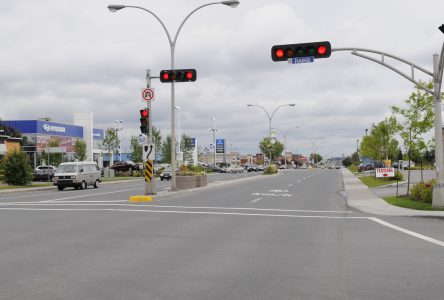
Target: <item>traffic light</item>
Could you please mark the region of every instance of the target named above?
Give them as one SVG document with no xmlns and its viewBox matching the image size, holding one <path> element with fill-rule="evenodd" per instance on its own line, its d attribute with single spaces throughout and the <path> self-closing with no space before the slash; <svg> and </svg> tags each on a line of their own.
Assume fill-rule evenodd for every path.
<svg viewBox="0 0 444 300">
<path fill-rule="evenodd" d="M 162 70 L 160 73 L 160 81 L 163 82 L 184 82 L 195 81 L 196 79 L 197 74 L 195 69 L 182 69 L 178 70 Z"/>
<path fill-rule="evenodd" d="M 327 41 L 322 42 L 302 43 L 298 44 L 278 45 L 273 46 L 271 50 L 271 56 L 273 61 L 287 61 L 288 59 L 295 58 L 303 57 L 324 58 L 330 57 L 331 53 L 331 44 Z"/>
<path fill-rule="evenodd" d="M 149 109 L 141 109 L 140 112 L 140 129 L 143 134 L 149 134 Z"/>
</svg>

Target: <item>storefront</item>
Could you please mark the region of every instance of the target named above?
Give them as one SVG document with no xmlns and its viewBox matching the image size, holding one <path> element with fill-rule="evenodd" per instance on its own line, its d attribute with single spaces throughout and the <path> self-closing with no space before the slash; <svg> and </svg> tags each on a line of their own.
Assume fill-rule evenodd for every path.
<svg viewBox="0 0 444 300">
<path fill-rule="evenodd" d="M 47 161 L 46 157 L 42 157 L 42 153 L 47 156 L 50 153 L 61 153 L 62 157 L 62 161 L 74 161 L 74 146 L 77 140 L 85 141 L 84 132 L 84 128 L 81 126 L 58 123 L 40 120 L 16 120 L 12 121 L 1 121 L 5 125 L 17 129 L 22 135 L 23 141 L 22 146 L 22 150 L 28 154 L 35 167 Z M 92 153 L 100 153 L 104 134 L 103 130 L 99 129 L 93 129 L 92 140 L 93 138 L 93 146 Z M 98 160 L 98 157 L 93 157 Z"/>
</svg>

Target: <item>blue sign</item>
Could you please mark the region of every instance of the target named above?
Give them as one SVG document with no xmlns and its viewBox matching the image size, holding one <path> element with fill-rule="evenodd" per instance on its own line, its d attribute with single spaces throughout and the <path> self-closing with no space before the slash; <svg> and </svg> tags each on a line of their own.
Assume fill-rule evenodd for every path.
<svg viewBox="0 0 444 300">
<path fill-rule="evenodd" d="M 83 129 L 81 126 L 71 125 L 64 124 L 46 121 L 36 120 L 19 120 L 15 121 L 4 121 L 3 123 L 9 126 L 17 129 L 23 134 L 42 134 L 55 136 L 74 137 L 83 138 Z"/>
<path fill-rule="evenodd" d="M 308 63 L 312 63 L 314 62 L 314 58 L 313 56 L 309 56 L 307 57 L 301 57 L 295 58 L 291 58 L 291 64 L 295 64 Z"/>
<path fill-rule="evenodd" d="M 225 140 L 223 139 L 216 139 L 216 153 L 225 153 Z"/>
<path fill-rule="evenodd" d="M 94 127 L 93 132 L 93 139 L 96 140 L 103 140 L 104 138 L 104 130 L 102 129 L 95 129 Z"/>
<path fill-rule="evenodd" d="M 195 148 L 196 144 L 196 139 L 195 138 L 191 138 L 191 147 L 194 148 Z"/>
</svg>

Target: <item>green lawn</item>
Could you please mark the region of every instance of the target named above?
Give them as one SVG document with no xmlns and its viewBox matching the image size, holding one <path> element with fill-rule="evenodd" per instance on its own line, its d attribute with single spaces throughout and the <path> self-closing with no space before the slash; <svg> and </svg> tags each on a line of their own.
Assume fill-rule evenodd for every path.
<svg viewBox="0 0 444 300">
<path fill-rule="evenodd" d="M 130 176 L 119 176 L 117 177 L 103 177 L 100 179 L 104 182 L 119 181 L 129 180 L 138 179 L 140 179 L 144 177 Z"/>
<path fill-rule="evenodd" d="M 47 186 L 52 186 L 52 183 L 41 183 L 37 184 L 27 185 L 22 186 L 6 185 L 0 185 L 0 189 L 9 189 L 26 188 L 40 187 Z"/>
<path fill-rule="evenodd" d="M 418 210 L 440 211 L 444 211 L 444 209 L 436 208 L 432 207 L 432 204 L 428 203 L 420 202 L 411 200 L 410 198 L 404 197 L 387 197 L 383 199 L 389 204 L 405 208 L 408 208 Z"/>
<path fill-rule="evenodd" d="M 381 178 L 374 178 L 374 176 L 364 176 L 362 177 L 358 177 L 362 182 L 370 188 L 386 185 L 394 183 L 396 183 L 396 180 Z"/>
</svg>

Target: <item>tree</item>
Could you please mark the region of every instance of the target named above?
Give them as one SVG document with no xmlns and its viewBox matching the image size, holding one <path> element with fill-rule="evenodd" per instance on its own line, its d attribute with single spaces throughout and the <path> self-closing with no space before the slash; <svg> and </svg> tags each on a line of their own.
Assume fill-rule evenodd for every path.
<svg viewBox="0 0 444 300">
<path fill-rule="evenodd" d="M 57 166 L 63 161 L 63 152 L 53 153 L 49 151 L 48 150 L 48 154 L 46 151 L 42 151 L 41 155 L 43 160 L 45 160 L 48 165 L 52 165 Z M 48 142 L 47 147 L 60 147 L 60 141 L 58 140 L 53 139 Z"/>
<path fill-rule="evenodd" d="M 351 158 L 351 163 L 357 165 L 359 164 L 360 160 L 359 161 L 359 156 L 358 152 L 354 152 L 354 154 L 353 152 L 351 156 L 350 160 Z"/>
<path fill-rule="evenodd" d="M 131 138 L 130 142 L 132 151 L 131 154 L 131 160 L 135 162 L 143 162 L 144 158 L 142 157 L 143 155 L 143 146 L 139 144 L 138 137 L 134 136 L 131 136 Z"/>
<path fill-rule="evenodd" d="M 75 154 L 75 158 L 79 160 L 79 161 L 83 161 L 86 160 L 87 157 L 86 152 L 86 144 L 84 141 L 77 139 L 74 145 L 74 149 L 73 149 Z"/>
<path fill-rule="evenodd" d="M 193 152 L 192 141 L 191 137 L 187 136 L 186 134 L 182 134 L 181 143 L 181 150 L 184 154 L 184 161 L 188 161 L 189 162 L 192 160 L 193 156 Z"/>
<path fill-rule="evenodd" d="M 117 132 L 116 130 L 112 128 L 108 128 L 105 133 L 105 136 L 103 141 L 103 145 L 108 152 L 110 156 L 110 165 L 112 161 L 112 157 L 113 153 L 117 152 L 119 147 L 120 141 L 118 137 Z"/>
<path fill-rule="evenodd" d="M 270 138 L 266 136 L 259 144 L 259 148 L 261 152 L 265 154 L 270 160 L 270 162 L 274 162 L 275 158 L 281 155 L 284 149 L 284 145 L 280 142 L 277 139 L 272 145 L 270 142 Z M 271 153 L 271 158 L 270 156 Z"/>
<path fill-rule="evenodd" d="M 25 185 L 30 183 L 32 179 L 32 169 L 29 163 L 28 157 L 25 152 L 21 151 L 12 151 L 6 155 L 3 159 L 3 163 L 5 182 L 11 185 Z"/>
<path fill-rule="evenodd" d="M 171 164 L 171 153 L 172 139 L 170 135 L 168 135 L 164 141 L 162 143 L 162 150 L 161 148 L 162 156 L 162 160 L 164 163 L 168 163 Z"/>
<path fill-rule="evenodd" d="M 152 139 L 155 149 L 155 153 L 162 153 L 162 138 L 160 130 L 158 129 L 154 126 L 152 126 Z"/>
<path fill-rule="evenodd" d="M 323 159 L 321 155 L 317 153 L 311 153 L 310 156 L 310 160 L 316 164 L 322 161 L 322 159 Z"/>
<path fill-rule="evenodd" d="M 361 143 L 360 150 L 361 156 L 372 158 L 375 160 L 379 160 L 393 158 L 395 157 L 397 152 L 398 146 L 398 142 L 395 138 L 395 133 L 398 128 L 397 125 L 396 120 L 393 116 L 382 121 L 377 124 L 373 124 L 369 135 L 364 137 Z"/>
<path fill-rule="evenodd" d="M 408 108 L 400 108 L 396 106 L 391 107 L 392 111 L 395 116 L 399 134 L 402 138 L 409 162 L 410 166 L 410 161 L 414 153 L 422 152 L 426 147 L 423 137 L 423 135 L 433 128 L 434 122 L 434 97 L 426 92 L 417 88 L 416 93 L 414 92 L 404 101 Z M 429 82 L 428 84 L 420 83 L 430 89 L 433 89 L 433 83 Z M 410 169 L 409 167 L 408 178 L 408 183 L 407 196 L 409 193 L 410 173 Z"/>
</svg>

